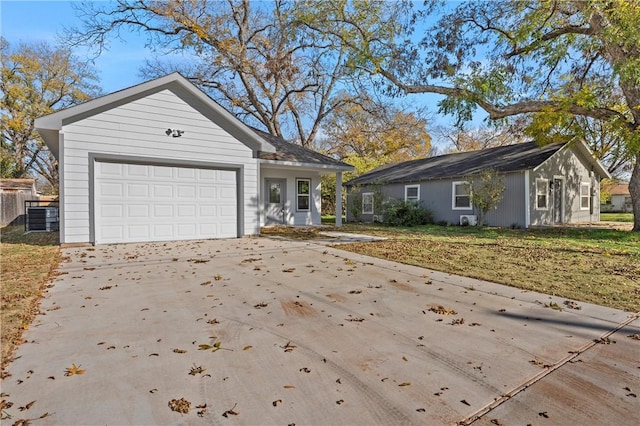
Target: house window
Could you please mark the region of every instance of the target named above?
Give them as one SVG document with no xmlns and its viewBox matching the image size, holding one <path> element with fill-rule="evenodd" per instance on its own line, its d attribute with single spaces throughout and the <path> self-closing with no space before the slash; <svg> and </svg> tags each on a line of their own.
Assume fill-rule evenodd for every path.
<svg viewBox="0 0 640 426">
<path fill-rule="evenodd" d="M 406 185 L 405 188 L 405 201 L 409 201 L 417 203 L 420 199 L 420 186 L 418 185 Z"/>
<path fill-rule="evenodd" d="M 297 197 L 297 205 L 296 207 L 297 211 L 310 211 L 310 179 L 296 179 Z"/>
<path fill-rule="evenodd" d="M 452 191 L 452 209 L 457 210 L 467 210 L 471 209 L 471 190 L 469 182 L 453 182 Z"/>
<path fill-rule="evenodd" d="M 547 210 L 548 206 L 549 181 L 546 179 L 536 179 L 536 208 L 540 210 Z"/>
<path fill-rule="evenodd" d="M 362 196 L 362 213 L 365 214 L 373 214 L 374 212 L 374 200 L 373 193 L 369 192 L 367 193 L 363 193 Z"/>
<path fill-rule="evenodd" d="M 580 209 L 583 210 L 589 210 L 590 208 L 590 202 L 591 198 L 590 191 L 590 184 L 588 183 L 584 183 L 584 182 L 580 184 Z"/>
</svg>

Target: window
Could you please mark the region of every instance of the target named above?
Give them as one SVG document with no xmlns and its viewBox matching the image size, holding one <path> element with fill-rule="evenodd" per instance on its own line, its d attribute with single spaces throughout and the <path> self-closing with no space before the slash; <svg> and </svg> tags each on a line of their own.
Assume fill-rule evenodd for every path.
<svg viewBox="0 0 640 426">
<path fill-rule="evenodd" d="M 548 203 L 549 183 L 547 179 L 536 179 L 536 208 L 540 210 L 544 210 L 548 208 Z"/>
<path fill-rule="evenodd" d="M 296 179 L 297 197 L 297 202 L 296 209 L 299 211 L 310 211 L 310 179 Z"/>
<path fill-rule="evenodd" d="M 405 201 L 410 201 L 415 202 L 417 203 L 420 199 L 420 186 L 418 185 L 406 185 L 405 188 Z"/>
<path fill-rule="evenodd" d="M 452 200 L 452 209 L 457 210 L 467 210 L 471 209 L 471 190 L 469 182 L 453 182 L 452 193 L 453 191 Z"/>
<path fill-rule="evenodd" d="M 590 191 L 590 184 L 588 183 L 584 183 L 584 182 L 580 184 L 580 209 L 583 210 L 589 210 L 590 208 L 590 202 L 591 198 Z"/>
<path fill-rule="evenodd" d="M 362 213 L 365 214 L 373 214 L 374 212 L 374 206 L 373 193 L 369 192 L 367 193 L 363 193 L 362 196 Z"/>
<path fill-rule="evenodd" d="M 274 204 L 280 204 L 281 202 L 281 184 L 276 182 L 273 182 L 269 184 L 269 203 Z"/>
</svg>

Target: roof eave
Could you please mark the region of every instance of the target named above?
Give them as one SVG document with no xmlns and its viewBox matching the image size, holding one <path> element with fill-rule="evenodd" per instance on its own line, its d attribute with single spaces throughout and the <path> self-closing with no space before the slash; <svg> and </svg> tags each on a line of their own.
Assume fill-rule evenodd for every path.
<svg viewBox="0 0 640 426">
<path fill-rule="evenodd" d="M 299 168 L 301 167 L 311 169 L 316 169 L 320 171 L 330 172 L 333 171 L 353 171 L 355 167 L 348 165 L 341 165 L 325 164 L 311 163 L 291 161 L 271 160 L 265 159 L 259 159 L 260 164 L 272 165 L 277 166 L 294 167 Z"/>
</svg>

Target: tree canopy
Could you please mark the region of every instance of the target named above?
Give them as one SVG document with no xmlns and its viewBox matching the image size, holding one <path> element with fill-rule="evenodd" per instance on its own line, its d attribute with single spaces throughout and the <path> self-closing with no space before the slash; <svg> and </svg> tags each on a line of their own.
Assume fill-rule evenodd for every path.
<svg viewBox="0 0 640 426">
<path fill-rule="evenodd" d="M 156 52 L 156 58 L 142 70 L 147 78 L 175 71 L 180 72 L 249 124 L 261 126 L 271 134 L 295 139 L 304 146 L 311 147 L 323 121 L 336 109 L 357 100 L 345 93 L 358 93 L 358 90 L 346 90 L 357 84 L 353 70 L 347 66 L 347 47 L 341 38 L 309 24 L 309 17 L 321 14 L 325 3 L 312 1 L 278 0 L 271 2 L 252 2 L 248 0 L 172 0 L 168 1 L 119 0 L 110 3 L 84 2 L 78 6 L 83 22 L 83 27 L 68 30 L 69 43 L 90 45 L 101 49 L 108 48 L 109 39 L 127 31 L 138 31 L 147 36 L 149 47 Z M 382 11 L 368 6 L 366 16 L 370 23 L 379 23 Z"/>
<path fill-rule="evenodd" d="M 2 37 L 0 43 L 1 62 L 0 67 L 0 117 L 1 126 L 0 147 L 2 177 L 19 178 L 32 176 L 32 171 L 43 177 L 57 190 L 58 178 L 57 162 L 35 130 L 34 125 L 36 118 L 87 100 L 98 92 L 97 79 L 94 69 L 86 62 L 80 61 L 65 49 L 55 48 L 46 43 L 33 43 L 23 44 L 13 47 Z"/>
<path fill-rule="evenodd" d="M 485 110 L 491 120 L 507 120 L 513 116 L 526 115 L 530 122 L 524 132 L 541 143 L 585 139 L 585 127 L 578 117 L 598 121 L 634 162 L 630 185 L 635 215 L 634 230 L 640 232 L 640 25 L 640 2 L 624 0 L 592 0 L 586 1 L 544 0 L 487 2 L 467 1 L 454 6 L 440 0 L 428 0 L 403 33 L 397 35 L 395 43 L 375 39 L 366 29 L 358 33 L 361 39 L 350 40 L 350 46 L 362 58 L 361 67 L 385 78 L 404 93 L 436 93 L 444 96 L 439 105 L 441 112 L 454 115 L 462 122 L 471 119 L 476 108 Z M 352 23 L 353 28 L 359 28 L 358 23 Z M 413 42 L 421 35 L 419 43 Z"/>
</svg>

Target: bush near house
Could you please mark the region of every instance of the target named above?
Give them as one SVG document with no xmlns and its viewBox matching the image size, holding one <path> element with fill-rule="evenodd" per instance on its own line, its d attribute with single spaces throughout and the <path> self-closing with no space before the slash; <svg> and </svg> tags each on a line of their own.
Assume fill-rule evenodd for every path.
<svg viewBox="0 0 640 426">
<path fill-rule="evenodd" d="M 384 223 L 390 226 L 406 226 L 408 227 L 424 225 L 433 223 L 433 215 L 429 210 L 411 201 L 407 201 L 399 199 L 386 201 L 382 205 L 383 217 Z"/>
</svg>

